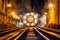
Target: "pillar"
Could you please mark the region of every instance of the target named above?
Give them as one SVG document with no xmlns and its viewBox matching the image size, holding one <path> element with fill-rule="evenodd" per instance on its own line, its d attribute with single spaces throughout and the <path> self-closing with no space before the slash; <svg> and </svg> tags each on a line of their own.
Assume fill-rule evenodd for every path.
<svg viewBox="0 0 60 40">
<path fill-rule="evenodd" d="M 48 5 L 51 4 L 53 5 L 50 5 L 50 6 L 54 5 L 52 6 L 54 7 L 48 7 L 49 11 L 48 13 L 49 17 L 49 22 L 48 20 L 49 24 L 53 23 L 51 24 L 58 24 L 58 3 L 57 5 L 58 1 L 56 0 L 48 0 Z"/>
</svg>

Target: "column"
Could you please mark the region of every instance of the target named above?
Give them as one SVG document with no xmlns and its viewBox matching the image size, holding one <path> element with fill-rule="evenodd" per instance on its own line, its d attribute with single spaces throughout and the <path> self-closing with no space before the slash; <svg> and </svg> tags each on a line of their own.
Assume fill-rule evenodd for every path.
<svg viewBox="0 0 60 40">
<path fill-rule="evenodd" d="M 52 23 L 54 24 L 58 24 L 58 6 L 57 2 L 59 1 L 56 0 L 48 0 L 48 4 L 50 7 L 48 7 L 49 11 L 48 13 L 49 17 L 49 24 Z M 54 7 L 51 7 L 52 5 Z M 49 5 L 49 4 L 50 4 L 51 5 Z"/>
</svg>

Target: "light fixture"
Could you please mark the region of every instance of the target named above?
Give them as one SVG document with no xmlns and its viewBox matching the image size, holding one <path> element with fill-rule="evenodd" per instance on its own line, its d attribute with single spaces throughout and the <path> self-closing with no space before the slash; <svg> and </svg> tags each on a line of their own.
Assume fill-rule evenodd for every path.
<svg viewBox="0 0 60 40">
<path fill-rule="evenodd" d="M 38 14 L 35 13 L 35 12 L 31 12 L 29 13 L 25 13 L 22 18 L 23 18 L 23 23 L 27 26 L 33 26 L 37 24 L 38 22 Z"/>
<path fill-rule="evenodd" d="M 53 7 L 54 6 L 51 2 L 48 6 L 49 7 Z"/>
<path fill-rule="evenodd" d="M 7 7 L 11 7 L 13 5 L 11 4 L 7 4 Z"/>
</svg>

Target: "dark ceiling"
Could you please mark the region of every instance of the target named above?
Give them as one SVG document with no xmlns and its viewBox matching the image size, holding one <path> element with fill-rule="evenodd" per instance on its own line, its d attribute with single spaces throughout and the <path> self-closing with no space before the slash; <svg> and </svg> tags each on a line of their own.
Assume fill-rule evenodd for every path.
<svg viewBox="0 0 60 40">
<path fill-rule="evenodd" d="M 32 9 L 35 8 L 33 9 L 39 10 L 43 8 L 45 3 L 45 1 L 43 0 L 31 0 L 31 5 Z"/>
<path fill-rule="evenodd" d="M 46 0 L 29 0 L 30 2 L 31 8 L 34 9 L 39 10 L 43 8 L 45 4 Z M 22 5 L 24 2 L 25 1 L 29 2 L 26 0 L 16 0 L 16 3 L 17 5 L 20 4 Z"/>
</svg>

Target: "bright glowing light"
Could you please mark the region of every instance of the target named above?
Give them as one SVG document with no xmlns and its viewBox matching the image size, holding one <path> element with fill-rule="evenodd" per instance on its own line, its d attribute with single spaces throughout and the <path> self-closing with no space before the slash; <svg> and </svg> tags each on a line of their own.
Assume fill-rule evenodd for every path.
<svg viewBox="0 0 60 40">
<path fill-rule="evenodd" d="M 36 14 L 33 12 L 31 12 L 32 17 L 34 15 Z"/>
<path fill-rule="evenodd" d="M 34 15 L 34 18 L 37 18 L 37 15 Z"/>
<path fill-rule="evenodd" d="M 47 15 L 47 12 L 43 13 L 46 15 Z"/>
<path fill-rule="evenodd" d="M 27 13 L 23 16 L 23 23 L 28 26 L 33 26 L 38 23 L 38 14 L 35 14 L 34 12 L 31 12 L 31 13 Z M 25 18 L 24 18 L 25 17 Z M 25 20 L 26 20 L 26 21 Z M 25 22 L 24 21 L 25 21 Z"/>
<path fill-rule="evenodd" d="M 32 16 L 28 16 L 27 19 L 28 22 L 30 23 L 34 21 L 34 17 Z"/>
<path fill-rule="evenodd" d="M 22 24 L 24 23 L 19 23 L 20 26 L 24 25 Z"/>
<path fill-rule="evenodd" d="M 22 22 L 25 24 L 28 22 L 26 20 Z"/>
<path fill-rule="evenodd" d="M 36 23 L 34 24 L 38 23 L 38 19 L 35 19 L 34 23 Z"/>
<path fill-rule="evenodd" d="M 25 16 L 31 15 L 29 14 L 31 13 L 26 13 L 26 15 Z"/>
<path fill-rule="evenodd" d="M 10 14 L 13 18 L 17 19 L 21 19 L 20 18 L 13 10 Z"/>
<path fill-rule="evenodd" d="M 26 16 L 23 16 L 23 19 L 26 19 Z"/>
<path fill-rule="evenodd" d="M 25 25 L 30 26 L 30 24 L 28 23 Z"/>
<path fill-rule="evenodd" d="M 34 26 L 36 24 L 32 23 L 31 22 L 31 26 Z"/>
<path fill-rule="evenodd" d="M 41 24 L 41 26 L 44 26 L 46 23 L 46 15 L 44 15 L 40 18 Z"/>
<path fill-rule="evenodd" d="M 51 7 L 55 6 L 51 3 L 47 6 Z"/>
<path fill-rule="evenodd" d="M 55 23 L 55 13 L 56 9 L 55 11 L 55 5 L 51 3 L 50 5 L 49 3 L 49 25 L 51 23 Z"/>
<path fill-rule="evenodd" d="M 7 4 L 7 7 L 11 7 L 12 5 L 11 4 Z"/>
<path fill-rule="evenodd" d="M 50 8 L 49 13 L 49 18 L 50 16 L 49 23 L 50 24 L 51 23 L 55 23 L 55 9 L 54 8 Z"/>
<path fill-rule="evenodd" d="M 14 15 L 16 13 L 14 12 L 10 12 Z"/>
</svg>

